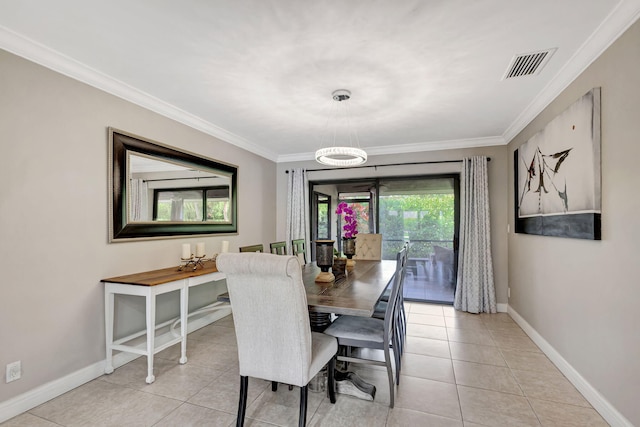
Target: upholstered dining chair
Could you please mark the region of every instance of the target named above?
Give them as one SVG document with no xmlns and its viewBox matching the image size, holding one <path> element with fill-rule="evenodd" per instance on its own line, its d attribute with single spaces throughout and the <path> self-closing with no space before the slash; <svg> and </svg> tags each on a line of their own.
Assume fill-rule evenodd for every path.
<svg viewBox="0 0 640 427">
<path fill-rule="evenodd" d="M 264 248 L 262 244 L 257 244 L 255 245 L 254 245 L 239 247 L 239 252 L 264 252 Z"/>
<path fill-rule="evenodd" d="M 280 242 L 276 242 L 270 243 L 270 252 L 274 254 L 281 255 L 287 255 L 286 244 L 285 240 Z"/>
<path fill-rule="evenodd" d="M 305 239 L 295 239 L 293 240 L 292 241 L 292 253 L 295 257 L 296 255 L 300 261 L 303 265 L 307 263 L 306 252 L 306 248 Z"/>
<path fill-rule="evenodd" d="M 300 387 L 300 405 L 299 426 L 306 425 L 307 396 L 307 384 L 324 366 L 328 365 L 328 390 L 331 403 L 335 403 L 335 385 L 333 376 L 338 345 L 334 337 L 311 331 L 306 294 L 299 263 L 296 257 L 259 253 L 223 253 L 218 255 L 216 262 L 218 270 L 225 274 L 233 315 L 238 347 L 240 382 L 240 396 L 238 410 L 237 426 L 243 426 L 247 400 L 248 376 L 272 381 L 272 390 L 277 391 L 277 382 Z"/>
<path fill-rule="evenodd" d="M 398 361 L 397 348 L 397 339 L 396 332 L 398 328 L 396 311 L 398 307 L 398 297 L 404 273 L 404 266 L 406 262 L 406 246 L 397 254 L 397 264 L 392 286 L 392 290 L 385 314 L 384 319 L 369 317 L 343 315 L 337 318 L 323 333 L 336 337 L 339 345 L 348 349 L 345 356 L 337 356 L 338 360 L 353 363 L 365 363 L 385 366 L 387 371 L 390 394 L 390 407 L 394 408 L 394 389 L 395 385 L 391 355 L 391 351 L 395 352 L 393 362 Z M 371 349 L 382 350 L 384 357 L 384 362 L 369 357 L 362 349 Z"/>
<path fill-rule="evenodd" d="M 373 234 L 361 233 L 363 234 L 358 234 L 355 240 L 356 248 L 356 254 L 355 256 L 356 260 L 382 260 L 382 234 Z"/>
</svg>

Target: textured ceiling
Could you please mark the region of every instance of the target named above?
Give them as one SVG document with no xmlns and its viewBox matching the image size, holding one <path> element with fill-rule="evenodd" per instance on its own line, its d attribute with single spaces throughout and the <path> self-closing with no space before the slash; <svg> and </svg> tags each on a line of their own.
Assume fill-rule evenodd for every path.
<svg viewBox="0 0 640 427">
<path fill-rule="evenodd" d="M 326 135 L 332 90 L 344 88 L 351 90 L 350 110 L 352 125 L 358 131 L 360 146 L 372 154 L 505 144 L 639 16 L 640 0 L 484 0 L 385 0 L 313 1 L 291 0 L 161 0 L 122 0 L 100 1 L 74 0 L 3 0 L 0 4 L 0 47 L 144 106 L 275 161 L 308 160 Z M 515 55 L 557 47 L 549 62 L 538 75 L 503 80 L 503 76 Z"/>
</svg>

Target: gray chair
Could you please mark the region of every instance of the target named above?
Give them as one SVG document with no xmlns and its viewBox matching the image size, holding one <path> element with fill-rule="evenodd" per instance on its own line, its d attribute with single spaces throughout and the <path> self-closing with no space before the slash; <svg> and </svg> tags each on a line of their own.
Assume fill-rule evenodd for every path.
<svg viewBox="0 0 640 427">
<path fill-rule="evenodd" d="M 306 294 L 299 263 L 296 257 L 259 253 L 248 253 L 242 254 L 224 253 L 217 256 L 216 263 L 218 270 L 225 274 L 232 309 L 237 340 L 240 378 L 240 395 L 238 411 L 237 426 L 243 426 L 247 398 L 248 376 L 271 381 L 274 392 L 278 383 L 300 386 L 300 407 L 299 426 L 306 425 L 307 383 L 328 363 L 328 390 L 331 403 L 335 403 L 335 386 L 334 382 L 335 360 L 338 347 L 335 337 L 311 331 Z"/>
<path fill-rule="evenodd" d="M 404 305 L 404 300 L 403 291 L 408 259 L 409 244 L 407 242 L 404 246 L 405 254 L 403 260 L 398 259 L 398 262 L 401 262 L 402 274 L 402 280 L 398 283 L 397 306 L 395 313 L 396 319 L 396 328 L 392 345 L 394 349 L 394 356 L 396 364 L 396 383 L 398 386 L 400 381 L 401 361 L 401 357 L 404 351 L 406 336 L 406 328 L 407 322 L 406 313 Z M 386 299 L 382 299 L 377 303 L 372 317 L 380 319 L 384 319 L 386 312 L 391 291 L 395 281 L 385 290 Z"/>
<path fill-rule="evenodd" d="M 264 252 L 264 249 L 262 244 L 258 244 L 254 245 L 247 246 L 241 247 L 239 247 L 239 252 Z"/>
<path fill-rule="evenodd" d="M 365 363 L 385 366 L 387 371 L 390 391 L 390 407 L 394 408 L 394 388 L 395 384 L 390 351 L 394 352 L 394 362 L 398 360 L 399 356 L 397 345 L 398 316 L 395 314 L 399 304 L 398 296 L 403 278 L 406 261 L 406 246 L 397 254 L 397 265 L 389 301 L 385 314 L 384 319 L 380 319 L 345 315 L 338 317 L 323 333 L 336 337 L 340 346 L 344 346 L 347 351 L 345 356 L 338 356 L 338 360 L 354 363 Z M 363 349 L 371 349 L 382 350 L 384 357 L 384 362 L 368 357 L 366 352 L 359 351 Z"/>
<path fill-rule="evenodd" d="M 287 255 L 286 244 L 285 240 L 280 242 L 276 242 L 270 243 L 270 252 L 274 254 L 281 255 Z"/>
</svg>

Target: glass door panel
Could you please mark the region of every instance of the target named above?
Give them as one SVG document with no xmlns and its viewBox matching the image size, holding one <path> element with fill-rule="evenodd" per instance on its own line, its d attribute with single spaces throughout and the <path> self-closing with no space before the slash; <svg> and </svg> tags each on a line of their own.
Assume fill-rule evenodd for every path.
<svg viewBox="0 0 640 427">
<path fill-rule="evenodd" d="M 457 230 L 458 214 L 457 210 L 458 176 L 446 176 L 444 177 L 425 177 L 409 179 L 388 179 L 380 180 L 379 191 L 379 223 L 380 231 L 383 236 L 383 259 L 394 259 L 395 255 L 405 242 L 410 242 L 409 258 L 404 288 L 405 299 L 413 300 L 452 303 L 455 289 L 457 249 Z"/>
</svg>

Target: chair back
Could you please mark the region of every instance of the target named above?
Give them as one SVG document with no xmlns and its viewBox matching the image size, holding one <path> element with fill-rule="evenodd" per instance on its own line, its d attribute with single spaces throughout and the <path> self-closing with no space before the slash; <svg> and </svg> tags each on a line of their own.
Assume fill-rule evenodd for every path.
<svg viewBox="0 0 640 427">
<path fill-rule="evenodd" d="M 307 263 L 306 256 L 305 239 L 296 239 L 292 240 L 292 251 L 293 255 L 297 256 L 300 261 L 303 265 Z"/>
<path fill-rule="evenodd" d="M 247 246 L 241 247 L 239 247 L 239 252 L 264 252 L 264 249 L 262 244 L 258 244 L 254 245 Z"/>
<path fill-rule="evenodd" d="M 362 234 L 358 234 L 355 240 L 356 248 L 356 254 L 355 256 L 357 260 L 382 260 L 382 254 L 381 248 L 382 242 L 382 234 L 368 234 L 364 233 Z"/>
<path fill-rule="evenodd" d="M 391 291 L 385 312 L 384 319 L 384 341 L 382 342 L 388 343 L 390 342 L 399 320 L 398 315 L 402 301 L 402 286 L 404 279 L 404 274 L 406 269 L 407 255 L 407 246 L 405 245 L 398 253 L 396 257 L 397 261 L 395 274 L 393 280 Z"/>
<path fill-rule="evenodd" d="M 285 240 L 280 242 L 276 242 L 270 243 L 270 252 L 277 255 L 287 255 L 286 244 Z"/>
<path fill-rule="evenodd" d="M 296 257 L 261 253 L 224 253 L 217 256 L 216 263 L 218 270 L 225 274 L 229 293 L 238 345 L 239 369 L 240 376 L 249 376 L 304 387 L 309 381 L 309 370 L 312 357 L 312 340 L 306 294 L 299 263 Z"/>
</svg>

